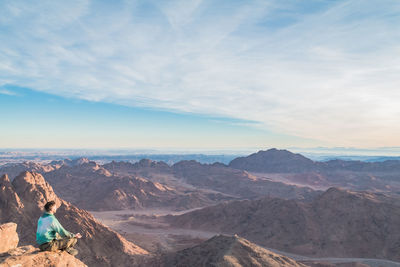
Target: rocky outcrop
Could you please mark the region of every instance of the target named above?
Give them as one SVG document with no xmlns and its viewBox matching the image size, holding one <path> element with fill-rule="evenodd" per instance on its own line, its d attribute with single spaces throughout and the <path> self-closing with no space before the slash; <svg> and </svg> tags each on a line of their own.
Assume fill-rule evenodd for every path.
<svg viewBox="0 0 400 267">
<path fill-rule="evenodd" d="M 28 225 L 31 223 L 26 220 L 25 214 L 23 213 L 24 209 L 24 205 L 15 191 L 7 175 L 3 175 L 0 179 L 0 223 L 14 222 L 18 223 L 20 227 L 16 230 L 20 230 L 21 225 Z"/>
<path fill-rule="evenodd" d="M 305 267 L 305 265 L 287 257 L 277 254 L 262 248 L 244 239 L 237 236 L 232 236 L 218 235 L 194 247 L 179 251 L 167 257 L 163 265 L 164 266 L 190 266 L 194 267 L 207 266 L 225 267 L 223 266 L 244 267 L 268 266 L 273 267 Z"/>
<path fill-rule="evenodd" d="M 4 267 L 29 266 L 41 266 L 45 267 L 50 266 L 62 266 L 79 267 L 88 266 L 73 256 L 65 252 L 40 252 L 38 248 L 33 247 L 32 245 L 17 247 L 19 239 L 16 229 L 17 229 L 17 224 L 13 223 L 8 223 L 0 225 L 0 266 Z"/>
<path fill-rule="evenodd" d="M 0 241 L 1 239 L 0 246 L 0 254 L 8 251 L 17 247 L 18 245 L 19 239 L 18 235 L 16 231 L 17 227 L 17 224 L 13 223 L 8 223 L 0 225 Z"/>
<path fill-rule="evenodd" d="M 6 253 L 0 255 L 0 266 L 5 267 L 29 266 L 46 267 L 88 267 L 83 262 L 71 255 L 66 252 L 41 252 L 36 248 L 32 246 L 23 246 L 11 250 Z"/>
<path fill-rule="evenodd" d="M 78 241 L 77 247 L 80 252 L 78 258 L 90 266 L 114 266 L 118 265 L 122 266 L 131 264 L 137 260 L 136 258 L 142 255 L 147 255 L 147 251 L 144 250 L 123 238 L 122 236 L 100 223 L 90 214 L 84 210 L 79 209 L 67 202 L 57 196 L 50 185 L 44 179 L 42 175 L 37 173 L 23 172 L 15 178 L 11 184 L 6 176 L 2 177 L 0 186 L 2 198 L 0 198 L 1 212 L 0 223 L 4 222 L 13 221 L 18 224 L 17 231 L 19 235 L 21 244 L 26 245 L 35 244 L 35 236 L 37 220 L 41 215 L 43 211 L 43 207 L 46 202 L 52 200 L 56 201 L 58 208 L 56 216 L 63 226 L 68 230 L 74 233 L 80 232 L 83 238 Z"/>
<path fill-rule="evenodd" d="M 400 231 L 398 227 L 400 223 L 400 205 L 396 199 L 389 198 L 383 195 L 364 192 L 353 192 L 335 188 L 331 188 L 310 203 L 272 198 L 248 201 L 238 201 L 205 208 L 181 215 L 167 218 L 173 226 L 195 229 L 212 229 L 218 232 L 230 234 L 236 233 L 257 244 L 302 255 L 325 257 L 360 257 L 400 260 L 398 249 L 400 242 Z"/>
</svg>

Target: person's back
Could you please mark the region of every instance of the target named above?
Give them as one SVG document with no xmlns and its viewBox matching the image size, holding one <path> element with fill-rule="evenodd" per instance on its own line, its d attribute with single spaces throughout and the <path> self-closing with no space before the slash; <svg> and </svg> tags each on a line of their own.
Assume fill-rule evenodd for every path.
<svg viewBox="0 0 400 267">
<path fill-rule="evenodd" d="M 45 207 L 45 211 L 38 221 L 36 236 L 36 241 L 42 251 L 51 251 L 64 250 L 73 255 L 77 255 L 78 251 L 72 247 L 77 243 L 77 238 L 81 238 L 80 234 L 75 235 L 65 230 L 54 215 L 57 209 L 54 200 L 46 203 Z M 61 238 L 62 239 L 57 239 L 57 233 Z"/>
</svg>

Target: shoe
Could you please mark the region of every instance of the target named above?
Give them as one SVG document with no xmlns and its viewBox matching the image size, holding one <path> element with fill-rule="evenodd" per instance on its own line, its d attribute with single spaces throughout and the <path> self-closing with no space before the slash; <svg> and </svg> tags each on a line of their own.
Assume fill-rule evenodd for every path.
<svg viewBox="0 0 400 267">
<path fill-rule="evenodd" d="M 76 256 L 78 254 L 78 250 L 71 247 L 72 248 L 67 248 L 65 251 L 74 256 Z"/>
</svg>

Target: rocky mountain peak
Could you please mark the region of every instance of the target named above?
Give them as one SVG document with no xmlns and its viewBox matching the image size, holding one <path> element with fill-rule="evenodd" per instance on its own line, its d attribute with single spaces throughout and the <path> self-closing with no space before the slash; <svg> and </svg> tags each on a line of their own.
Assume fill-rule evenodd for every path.
<svg viewBox="0 0 400 267">
<path fill-rule="evenodd" d="M 41 208 L 45 205 L 47 201 L 54 200 L 57 206 L 61 206 L 61 202 L 54 192 L 53 188 L 51 186 L 44 178 L 41 174 L 33 172 L 24 171 L 13 180 L 12 184 L 15 191 L 21 199 L 25 205 L 33 206 L 31 210 L 36 210 L 38 207 Z"/>
<path fill-rule="evenodd" d="M 13 210 L 19 210 L 23 208 L 24 206 L 19 197 L 14 190 L 10 181 L 7 174 L 6 174 L 0 177 L 0 205 L 1 209 L 0 211 L 0 215 L 4 212 L 10 211 Z"/>
<path fill-rule="evenodd" d="M 246 157 L 239 157 L 233 160 L 229 163 L 229 167 L 256 172 L 300 172 L 313 170 L 317 168 L 317 167 L 313 161 L 305 157 L 300 154 L 296 154 L 286 150 L 279 150 L 274 148 L 264 151 L 259 151 Z"/>
<path fill-rule="evenodd" d="M 218 235 L 194 247 L 177 252 L 169 261 L 169 266 L 250 266 L 249 263 L 253 266 L 279 266 L 283 267 L 287 266 L 302 267 L 306 265 L 304 265 L 284 256 L 282 256 L 260 247 L 244 239 L 237 236 Z"/>
<path fill-rule="evenodd" d="M 75 160 L 72 161 L 77 163 L 76 164 L 80 165 L 85 163 L 89 163 L 90 161 L 89 159 L 85 157 L 80 157 L 82 158 L 79 158 Z"/>
<path fill-rule="evenodd" d="M 152 165 L 153 161 L 149 159 L 141 159 L 138 163 L 139 166 L 144 167 L 150 167 Z"/>
</svg>

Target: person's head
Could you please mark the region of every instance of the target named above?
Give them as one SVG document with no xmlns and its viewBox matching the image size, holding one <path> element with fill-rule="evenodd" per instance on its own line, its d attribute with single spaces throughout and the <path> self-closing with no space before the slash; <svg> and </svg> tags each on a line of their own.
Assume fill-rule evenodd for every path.
<svg viewBox="0 0 400 267">
<path fill-rule="evenodd" d="M 57 209 L 55 201 L 50 201 L 46 203 L 44 207 L 45 211 L 53 214 L 55 213 Z"/>
</svg>

